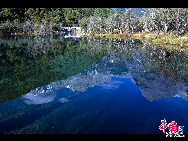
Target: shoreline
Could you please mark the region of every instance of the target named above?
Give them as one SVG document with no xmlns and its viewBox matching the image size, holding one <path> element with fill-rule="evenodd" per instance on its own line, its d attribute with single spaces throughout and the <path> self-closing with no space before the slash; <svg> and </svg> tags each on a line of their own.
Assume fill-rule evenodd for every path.
<svg viewBox="0 0 188 141">
<path fill-rule="evenodd" d="M 170 50 L 175 50 L 184 51 L 188 52 L 188 33 L 187 33 L 184 35 L 180 36 L 176 36 L 170 33 L 164 33 L 162 32 L 158 34 L 153 32 L 136 32 L 132 34 L 131 35 L 130 37 L 134 39 L 138 39 L 142 41 L 147 43 L 151 43 L 155 45 L 161 45 L 159 46 L 164 47 Z M 118 33 L 114 34 L 114 33 L 105 34 L 101 34 L 93 33 L 95 34 L 87 33 L 82 33 L 81 36 L 86 37 L 101 37 L 110 38 L 123 39 L 127 39 L 129 38 L 128 34 L 124 33 Z"/>
<path fill-rule="evenodd" d="M 175 50 L 188 52 L 188 33 L 187 33 L 184 35 L 180 36 L 176 36 L 170 33 L 166 33 L 162 32 L 158 33 L 152 32 L 136 32 L 131 34 L 130 36 L 126 33 L 108 33 L 110 34 L 104 33 L 99 33 L 85 32 L 81 32 L 80 35 L 82 37 L 90 37 L 88 38 L 97 37 L 102 37 L 116 39 L 127 39 L 131 37 L 133 39 L 138 39 L 146 43 L 151 43 L 155 45 L 159 45 L 162 47 L 164 47 L 169 50 Z M 14 33 L 2 33 L 0 34 L 1 36 L 8 35 L 18 36 L 20 35 L 25 36 L 23 35 L 30 36 L 40 36 L 42 35 L 37 35 L 33 33 L 16 32 Z M 60 35 L 59 31 L 58 33 L 52 32 L 51 34 L 46 34 L 41 36 L 44 37 L 45 37 L 49 35 Z"/>
</svg>

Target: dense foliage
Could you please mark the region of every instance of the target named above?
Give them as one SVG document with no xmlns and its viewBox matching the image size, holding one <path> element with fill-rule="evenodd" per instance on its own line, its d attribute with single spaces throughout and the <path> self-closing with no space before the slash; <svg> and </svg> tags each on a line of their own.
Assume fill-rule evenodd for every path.
<svg viewBox="0 0 188 141">
<path fill-rule="evenodd" d="M 48 34 L 54 31 L 60 31 L 59 26 L 61 25 L 65 26 L 69 26 L 73 24 L 78 24 L 78 22 L 81 18 L 88 17 L 92 15 L 102 16 L 103 17 L 107 17 L 111 10 L 110 8 L 0 8 L 0 31 L 3 32 L 12 33 L 16 32 L 33 33 L 38 35 L 43 34 Z"/>
<path fill-rule="evenodd" d="M 86 19 L 81 19 L 84 20 L 86 24 L 88 28 L 84 28 L 89 31 L 100 32 L 102 31 L 106 33 L 117 33 L 127 32 L 129 33 L 141 31 L 163 32 L 167 32 L 171 31 L 175 34 L 181 35 L 186 33 L 188 29 L 188 9 L 186 8 L 150 8 L 146 11 L 142 11 L 143 15 L 144 16 L 138 16 L 130 9 L 124 11 L 111 13 L 108 17 L 103 18 L 99 16 L 98 17 L 94 16 L 91 16 Z"/>
<path fill-rule="evenodd" d="M 188 29 L 188 12 L 187 8 L 149 8 L 145 11 L 140 11 L 141 15 L 132 10 L 137 8 L 122 10 L 117 10 L 117 8 L 0 8 L 0 32 L 11 33 L 27 33 L 37 35 L 47 35 L 57 31 L 61 30 L 60 26 L 70 26 L 75 24 L 81 27 L 85 32 L 100 33 L 124 33 L 124 32 L 132 34 L 133 32 L 144 31 L 169 32 L 170 31 L 176 34 L 181 35 L 186 33 Z"/>
</svg>

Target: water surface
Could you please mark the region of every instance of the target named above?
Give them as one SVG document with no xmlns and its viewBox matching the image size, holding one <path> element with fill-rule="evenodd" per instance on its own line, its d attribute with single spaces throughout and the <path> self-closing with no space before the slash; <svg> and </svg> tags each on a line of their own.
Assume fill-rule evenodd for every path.
<svg viewBox="0 0 188 141">
<path fill-rule="evenodd" d="M 125 40 L 98 38 L 71 38 L 55 37 L 41 38 L 21 36 L 9 36 L 7 37 L 1 37 L 0 42 L 0 123 L 0 133 L 49 134 L 93 134 L 97 133 L 106 134 L 164 134 L 158 129 L 162 119 L 166 119 L 168 123 L 175 121 L 180 125 L 184 126 L 184 133 L 188 135 L 188 99 L 187 95 L 188 87 L 188 56 L 185 52 L 169 51 L 164 48 L 144 43 L 138 40 L 129 39 Z"/>
</svg>

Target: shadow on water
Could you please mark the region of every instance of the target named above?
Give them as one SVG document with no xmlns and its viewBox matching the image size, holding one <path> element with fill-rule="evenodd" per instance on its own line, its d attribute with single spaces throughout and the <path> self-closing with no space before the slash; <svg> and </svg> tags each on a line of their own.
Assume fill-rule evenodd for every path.
<svg viewBox="0 0 188 141">
<path fill-rule="evenodd" d="M 149 44 L 142 43 L 141 41 L 129 39 L 125 40 L 98 38 L 78 38 L 74 39 L 61 37 L 53 38 L 52 37 L 46 38 L 9 37 L 0 39 L 1 74 L 0 79 L 1 103 L 0 108 L 1 112 L 0 117 L 2 125 L 0 133 L 161 133 L 158 129 L 161 119 L 168 116 L 168 120 L 178 120 L 182 125 L 186 126 L 187 120 L 183 113 L 188 113 L 187 105 L 188 75 L 188 56 L 186 53 L 177 51 L 171 52 L 165 49 Z M 18 126 L 16 124 L 12 126 L 14 122 L 24 120 L 29 117 L 31 118 Z M 144 125 L 142 131 L 137 127 Z M 177 114 L 183 114 L 178 117 Z M 13 108 L 15 104 L 17 108 Z M 188 133 L 188 129 L 184 130 Z"/>
</svg>

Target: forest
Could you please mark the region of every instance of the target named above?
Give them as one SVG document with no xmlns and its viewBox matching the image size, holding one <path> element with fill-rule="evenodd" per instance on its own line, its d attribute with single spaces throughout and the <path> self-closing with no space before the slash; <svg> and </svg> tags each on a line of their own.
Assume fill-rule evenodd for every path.
<svg viewBox="0 0 188 141">
<path fill-rule="evenodd" d="M 60 31 L 60 25 L 63 26 L 70 26 L 73 24 L 77 24 L 78 26 L 79 21 L 83 18 L 96 15 L 103 17 L 107 17 L 112 9 L 108 8 L 0 8 L 0 32 L 3 33 L 25 33 L 37 35 L 48 35 L 56 31 Z"/>
<path fill-rule="evenodd" d="M 123 10 L 116 8 L 0 8 L 0 34 L 5 33 L 21 33 L 33 35 L 40 35 L 42 36 L 60 32 L 62 26 L 70 26 L 74 24 L 78 26 L 82 27 L 84 34 L 87 35 L 104 34 L 102 35 L 111 34 L 121 34 L 132 35 L 133 33 L 146 32 L 153 32 L 157 34 L 162 33 L 169 33 L 175 36 L 180 36 L 185 35 L 187 43 L 188 19 L 188 8 L 142 8 L 145 9 L 137 13 L 132 9 L 141 9 L 139 8 L 127 8 Z"/>
</svg>

